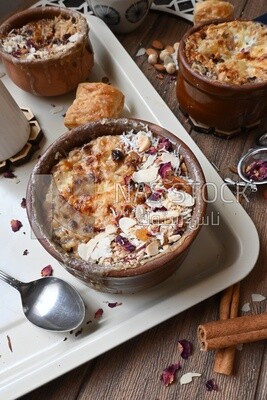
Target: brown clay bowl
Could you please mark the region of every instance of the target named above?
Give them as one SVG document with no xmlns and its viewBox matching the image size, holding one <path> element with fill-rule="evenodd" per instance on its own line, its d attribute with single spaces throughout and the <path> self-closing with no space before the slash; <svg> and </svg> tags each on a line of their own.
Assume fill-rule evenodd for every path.
<svg viewBox="0 0 267 400">
<path fill-rule="evenodd" d="M 107 119 L 89 123 L 74 129 L 64 134 L 51 145 L 39 160 L 33 171 L 28 184 L 27 195 L 27 212 L 30 223 L 35 234 L 43 247 L 66 268 L 66 270 L 96 290 L 113 293 L 134 293 L 162 282 L 177 270 L 185 258 L 192 243 L 198 234 L 206 211 L 206 205 L 202 193 L 205 180 L 202 170 L 196 158 L 190 149 L 181 140 L 165 129 L 152 123 L 135 119 Z M 59 153 L 65 156 L 71 150 L 82 145 L 100 136 L 109 135 L 118 135 L 132 129 L 136 132 L 142 128 L 145 123 L 156 136 L 169 138 L 180 146 L 180 153 L 184 158 L 190 176 L 196 184 L 194 209 L 192 217 L 192 224 L 187 229 L 177 244 L 170 247 L 168 252 L 164 253 L 157 258 L 144 264 L 138 264 L 132 269 L 116 270 L 111 267 L 100 270 L 99 265 L 91 263 L 72 257 L 64 252 L 56 243 L 51 240 L 50 229 L 43 206 L 44 200 L 47 192 L 46 177 L 50 183 L 49 176 L 51 169 L 57 162 Z"/>
<path fill-rule="evenodd" d="M 54 96 L 61 95 L 76 89 L 77 85 L 88 77 L 89 73 L 93 66 L 93 52 L 89 37 L 89 28 L 86 19 L 78 12 L 66 8 L 54 7 L 42 7 L 30 9 L 16 14 L 5 21 L 0 27 L 0 37 L 4 37 L 14 28 L 19 28 L 32 21 L 37 21 L 41 19 L 51 19 L 56 16 L 60 16 L 65 19 L 73 18 L 73 20 L 80 28 L 81 37 L 76 41 L 74 45 L 61 54 L 55 54 L 47 59 L 40 59 L 30 60 L 17 58 L 6 52 L 0 44 L 0 54 L 7 73 L 12 81 L 20 88 L 35 95 L 44 96 Z"/>
<path fill-rule="evenodd" d="M 239 85 L 229 84 L 217 81 L 213 81 L 193 71 L 188 63 L 185 53 L 185 43 L 188 37 L 193 33 L 199 31 L 202 27 L 210 24 L 210 22 L 196 26 L 190 29 L 183 37 L 180 42 L 178 54 L 178 61 L 179 67 L 176 91 L 176 95 L 181 109 L 199 123 L 206 125 L 211 128 L 215 128 L 220 131 L 229 132 L 240 131 L 241 128 L 249 127 L 259 121 L 267 112 L 267 82 L 259 83 L 251 83 L 243 85 Z M 214 21 L 213 24 L 216 24 L 227 21 Z"/>
</svg>

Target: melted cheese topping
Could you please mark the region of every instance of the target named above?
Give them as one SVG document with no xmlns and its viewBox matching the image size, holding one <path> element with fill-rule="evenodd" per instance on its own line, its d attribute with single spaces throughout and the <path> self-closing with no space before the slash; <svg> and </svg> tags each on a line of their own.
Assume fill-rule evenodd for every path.
<svg viewBox="0 0 267 400">
<path fill-rule="evenodd" d="M 192 69 L 196 72 L 212 80 L 233 84 L 240 85 L 251 83 L 267 82 L 267 26 L 251 21 L 232 21 L 218 24 L 213 24 L 205 26 L 188 37 L 185 43 L 185 56 Z"/>
</svg>

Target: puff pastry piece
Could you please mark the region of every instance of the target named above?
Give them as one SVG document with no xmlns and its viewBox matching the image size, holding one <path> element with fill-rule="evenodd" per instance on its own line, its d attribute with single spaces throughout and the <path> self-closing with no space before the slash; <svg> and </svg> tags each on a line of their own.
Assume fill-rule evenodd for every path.
<svg viewBox="0 0 267 400">
<path fill-rule="evenodd" d="M 80 83 L 77 88 L 76 97 L 72 105 L 68 109 L 64 121 L 65 126 L 71 129 L 88 122 L 104 118 L 116 118 L 120 116 L 124 105 L 124 95 L 120 90 L 111 85 L 99 82 L 91 83 L 85 82 L 87 83 Z"/>
<path fill-rule="evenodd" d="M 234 14 L 234 6 L 227 1 L 208 0 L 195 4 L 194 15 L 194 25 L 201 23 L 206 22 L 213 20 L 229 18 L 233 18 Z"/>
</svg>

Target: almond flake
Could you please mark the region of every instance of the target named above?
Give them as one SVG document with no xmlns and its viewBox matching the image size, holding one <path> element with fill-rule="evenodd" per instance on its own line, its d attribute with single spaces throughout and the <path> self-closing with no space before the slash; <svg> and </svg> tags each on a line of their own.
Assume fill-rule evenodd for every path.
<svg viewBox="0 0 267 400">
<path fill-rule="evenodd" d="M 166 163 L 171 162 L 172 167 L 176 170 L 177 169 L 179 168 L 180 162 L 179 157 L 172 153 L 163 153 L 161 157 L 162 163 Z"/>
<path fill-rule="evenodd" d="M 249 303 L 245 303 L 242 307 L 241 310 L 242 312 L 246 312 L 250 311 L 250 304 Z"/>
<path fill-rule="evenodd" d="M 137 183 L 149 183 L 155 181 L 158 175 L 158 167 L 154 166 L 149 167 L 151 168 L 145 169 L 144 169 L 134 172 L 132 176 L 133 181 Z"/>
<path fill-rule="evenodd" d="M 145 250 L 146 254 L 150 255 L 148 256 L 153 256 L 157 255 L 159 251 L 158 246 L 158 245 L 157 241 L 154 241 L 152 242 L 147 246 Z"/>
<path fill-rule="evenodd" d="M 109 234 L 113 234 L 117 232 L 117 227 L 114 225 L 110 225 L 112 224 L 108 225 L 107 225 L 105 229 L 105 234 L 106 232 L 109 236 Z"/>
<path fill-rule="evenodd" d="M 147 159 L 142 166 L 142 169 L 146 169 L 151 166 L 154 162 L 157 156 L 156 157 L 156 153 L 155 155 L 149 155 Z"/>
<path fill-rule="evenodd" d="M 188 193 L 184 191 L 172 190 L 170 190 L 167 196 L 169 200 L 178 205 L 185 207 L 192 207 L 195 203 L 195 201 L 193 197 Z"/>
<path fill-rule="evenodd" d="M 111 250 L 110 245 L 111 241 L 110 237 L 104 237 L 102 238 L 101 238 L 97 244 L 97 245 L 94 250 L 91 254 L 91 258 L 94 260 L 99 260 L 97 259 L 111 257 Z"/>
<path fill-rule="evenodd" d="M 266 297 L 261 295 L 262 294 L 252 294 L 252 301 L 255 302 L 260 302 L 266 299 Z"/>
<path fill-rule="evenodd" d="M 105 231 L 103 232 L 101 232 L 91 239 L 86 243 L 81 243 L 78 247 L 78 253 L 81 258 L 86 261 L 90 258 L 92 253 L 96 247 L 99 241 L 108 236 L 109 236 L 109 233 Z"/>
<path fill-rule="evenodd" d="M 181 385 L 190 383 L 191 382 L 192 382 L 193 377 L 199 377 L 202 375 L 199 373 L 190 372 L 185 374 L 180 378 L 180 383 Z"/>
<path fill-rule="evenodd" d="M 126 234 L 128 234 L 130 228 L 131 228 L 136 225 L 137 222 L 138 221 L 132 218 L 126 217 L 122 217 L 119 221 L 119 226 L 122 231 Z"/>
</svg>

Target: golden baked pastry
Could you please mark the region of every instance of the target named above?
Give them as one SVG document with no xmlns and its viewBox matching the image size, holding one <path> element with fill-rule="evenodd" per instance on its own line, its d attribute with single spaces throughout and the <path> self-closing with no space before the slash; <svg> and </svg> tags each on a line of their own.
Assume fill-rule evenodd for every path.
<svg viewBox="0 0 267 400">
<path fill-rule="evenodd" d="M 248 21 L 234 20 L 215 24 L 205 25 L 195 32 L 188 36 L 185 42 L 185 55 L 188 62 L 193 71 L 205 77 L 210 80 L 223 82 L 229 84 L 241 85 L 255 83 L 267 82 L 267 69 L 266 46 L 267 29 L 266 25 L 253 21 Z"/>
<path fill-rule="evenodd" d="M 113 86 L 101 82 L 91 83 L 85 82 L 87 83 L 80 83 L 77 89 L 76 97 L 73 103 L 67 111 L 64 121 L 65 126 L 71 129 L 88 122 L 104 118 L 118 118 L 122 111 L 124 104 L 124 96 L 121 91 Z"/>
<path fill-rule="evenodd" d="M 234 9 L 233 5 L 226 1 L 206 0 L 195 5 L 194 14 L 194 24 L 197 24 L 213 20 L 229 18 L 233 18 L 234 14 Z"/>
</svg>

